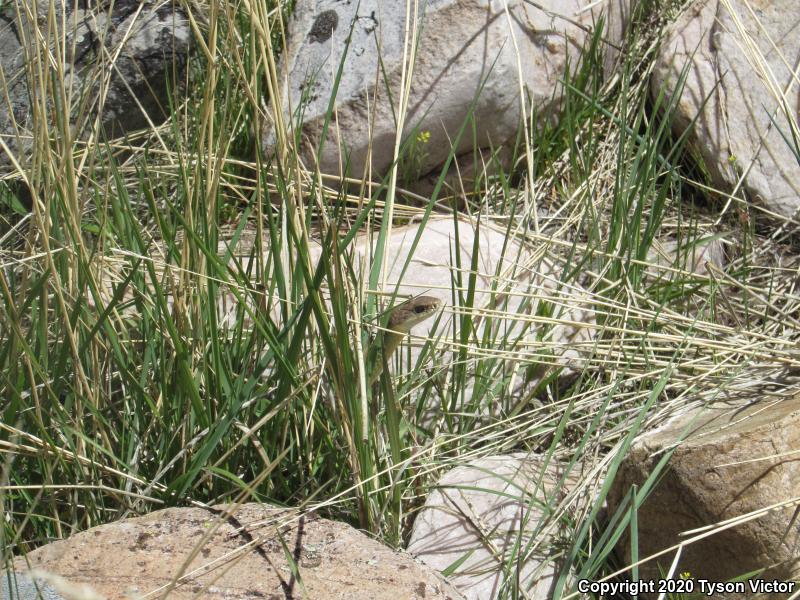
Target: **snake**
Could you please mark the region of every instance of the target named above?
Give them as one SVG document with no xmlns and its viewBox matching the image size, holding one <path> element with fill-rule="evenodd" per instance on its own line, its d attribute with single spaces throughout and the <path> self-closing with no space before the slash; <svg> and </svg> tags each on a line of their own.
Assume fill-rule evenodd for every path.
<svg viewBox="0 0 800 600">
<path fill-rule="evenodd" d="M 432 296 L 416 296 L 396 306 L 391 310 L 386 331 L 383 338 L 383 355 L 374 369 L 369 380 L 369 388 L 378 380 L 383 371 L 384 364 L 388 362 L 404 338 L 414 326 L 428 319 L 438 310 L 442 303 L 440 299 Z"/>
</svg>

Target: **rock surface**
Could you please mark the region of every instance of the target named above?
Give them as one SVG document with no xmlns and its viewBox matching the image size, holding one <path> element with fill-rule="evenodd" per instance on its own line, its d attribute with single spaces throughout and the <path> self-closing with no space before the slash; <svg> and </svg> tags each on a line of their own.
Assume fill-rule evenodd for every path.
<svg viewBox="0 0 800 600">
<path fill-rule="evenodd" d="M 0 600 L 67 600 L 50 585 L 41 579 L 30 577 L 24 573 L 0 572 Z"/>
<path fill-rule="evenodd" d="M 622 464 L 609 496 L 611 513 L 622 503 L 632 484 L 642 485 L 666 451 L 674 445 L 685 429 L 689 432 L 684 443 L 677 447 L 655 488 L 638 511 L 639 556 L 643 558 L 689 539 L 679 534 L 764 509 L 800 497 L 800 396 L 779 401 L 766 399 L 747 406 L 719 406 L 681 416 L 635 443 Z M 693 577 L 722 582 L 765 567 L 771 567 L 760 577 L 788 581 L 800 577 L 800 524 L 795 517 L 795 507 L 787 505 L 683 547 L 676 573 L 689 571 Z M 641 579 L 658 578 L 658 561 L 666 572 L 675 555 L 673 551 L 639 567 Z M 624 540 L 619 544 L 629 565 L 630 545 Z"/>
<path fill-rule="evenodd" d="M 506 594 L 515 587 L 513 581 L 505 581 L 504 568 L 512 564 L 512 578 L 519 577 L 519 585 L 526 599 L 551 599 L 558 572 L 555 556 L 559 551 L 540 506 L 554 500 L 556 505 L 566 491 L 558 487 L 563 474 L 555 463 L 550 463 L 540 481 L 544 465 L 542 456 L 517 453 L 511 455 L 486 457 L 464 466 L 456 467 L 443 476 L 429 496 L 414 525 L 408 551 L 424 563 L 441 571 L 465 558 L 448 578 L 469 600 L 488 600 L 500 597 L 505 582 Z"/>
<path fill-rule="evenodd" d="M 221 514 L 198 508 L 171 508 L 140 517 L 93 528 L 64 540 L 51 543 L 30 553 L 27 558 L 32 567 L 59 575 L 74 583 L 86 583 L 109 600 L 119 600 L 152 594 L 156 598 L 168 591 L 168 597 L 176 600 L 193 598 L 255 600 L 270 598 L 309 598 L 383 600 L 458 600 L 463 597 L 439 576 L 413 560 L 409 555 L 393 551 L 346 525 L 308 515 L 298 518 L 288 511 L 251 504 L 239 506 L 231 519 L 224 514 L 225 506 L 216 507 Z M 286 556 L 287 549 L 297 567 L 299 577 L 292 570 Z M 20 572 L 25 569 L 25 560 L 16 559 L 15 568 Z"/>
<path fill-rule="evenodd" d="M 719 239 L 700 239 L 696 241 L 676 240 L 672 239 L 664 240 L 654 239 L 652 246 L 647 254 L 648 272 L 651 276 L 669 278 L 673 268 L 681 271 L 681 276 L 685 273 L 705 276 L 709 275 L 709 263 L 721 270 L 726 264 L 725 250 L 723 242 Z"/>
<path fill-rule="evenodd" d="M 179 79 L 192 47 L 193 34 L 185 13 L 173 3 L 133 0 L 68 3 L 58 0 L 54 1 L 55 15 L 49 15 L 50 0 L 36 0 L 36 2 L 8 3 L 0 12 L 0 68 L 3 78 L 3 98 L 0 102 L 0 135 L 13 153 L 24 157 L 33 145 L 33 115 L 31 100 L 40 97 L 39 90 L 30 90 L 28 85 L 50 85 L 27 77 L 25 65 L 36 64 L 35 52 L 41 52 L 38 35 L 50 40 L 51 52 L 64 71 L 65 88 L 74 96 L 69 118 L 79 137 L 92 127 L 98 112 L 108 138 L 146 126 L 148 117 L 156 123 L 163 121 L 168 111 L 167 79 L 177 74 Z M 67 50 L 60 56 L 56 53 L 53 34 L 47 35 L 48 18 L 57 24 L 66 23 L 66 30 L 56 32 L 64 39 L 59 45 Z M 0 167 L 8 170 L 10 162 L 5 152 L 0 149 Z M 37 6 L 37 17 L 23 9 L 25 5 Z M 107 77 L 107 88 L 101 92 L 100 80 Z M 117 56 L 112 69 L 108 56 Z M 55 110 L 50 102 L 48 111 Z M 51 125 L 56 118 L 51 113 Z"/>
<path fill-rule="evenodd" d="M 521 0 L 421 0 L 418 41 L 403 136 L 415 149 L 401 168 L 404 180 L 414 181 L 444 162 L 476 96 L 474 108 L 475 130 L 468 126 L 456 149 L 456 156 L 477 148 L 497 147 L 514 136 L 521 121 L 520 88 L 524 88 L 529 118 L 534 110 L 540 123 L 557 109 L 560 100 L 556 90 L 568 67 L 575 67 L 596 15 L 579 0 L 542 0 L 535 4 Z M 288 28 L 288 47 L 282 67 L 281 99 L 283 120 L 290 122 L 290 115 L 302 115 L 302 158 L 312 168 L 340 63 L 345 60 L 335 102 L 336 124 L 331 124 L 319 164 L 323 173 L 339 174 L 349 155 L 351 176 L 360 177 L 371 167 L 372 175 L 384 175 L 392 161 L 403 62 L 406 9 L 405 2 L 314 0 L 299 0 Z M 266 125 L 265 143 L 268 153 L 276 142 L 275 123 Z"/>
<path fill-rule="evenodd" d="M 800 54 L 800 38 L 797 34 L 798 17 L 796 0 L 781 0 L 753 3 L 753 14 L 742 0 L 694 0 L 669 29 L 652 78 L 652 91 L 655 96 L 665 89 L 672 95 L 676 93 L 680 74 L 685 65 L 689 65 L 684 89 L 677 104 L 673 127 L 680 134 L 697 118 L 689 138 L 718 186 L 727 191 L 734 188 L 742 175 L 746 173 L 744 186 L 750 197 L 770 210 L 784 216 L 792 216 L 800 207 L 800 164 L 782 135 L 792 138 L 789 122 L 767 83 L 771 79 L 775 89 L 782 93 L 788 89 L 785 106 L 796 124 L 800 115 L 800 87 L 795 83 L 789 88 Z M 754 52 L 745 50 L 750 43 L 759 50 L 759 58 L 754 59 Z M 747 40 L 736 26 L 737 18 L 747 31 Z M 755 61 L 764 61 L 764 71 L 754 66 Z M 735 9 L 736 19 L 725 7 L 728 3 Z"/>
<path fill-rule="evenodd" d="M 430 336 L 435 325 L 437 334 L 459 325 L 459 317 L 465 310 L 453 301 L 454 295 L 466 299 L 474 248 L 478 249 L 473 315 L 477 321 L 473 344 L 482 339 L 485 328 L 491 328 L 498 335 L 507 336 L 507 351 L 514 342 L 516 352 L 530 351 L 535 346 L 540 359 L 545 350 L 563 365 L 574 364 L 591 351 L 595 332 L 595 318 L 590 298 L 584 290 L 560 283 L 561 267 L 552 260 L 536 257 L 529 246 L 508 235 L 505 229 L 489 223 L 478 223 L 462 216 L 455 222 L 452 217 L 432 217 L 422 230 L 416 250 L 412 246 L 421 226 L 414 224 L 395 229 L 386 250 L 388 257 L 386 282 L 388 291 L 393 291 L 399 281 L 398 294 L 404 296 L 423 294 L 438 297 L 445 308 L 440 322 L 430 318 L 413 329 L 414 336 Z M 370 255 L 368 241 L 361 237 L 356 244 L 356 255 Z M 550 318 L 532 323 L 532 317 L 545 313 Z M 481 308 L 492 312 L 481 317 Z"/>
</svg>

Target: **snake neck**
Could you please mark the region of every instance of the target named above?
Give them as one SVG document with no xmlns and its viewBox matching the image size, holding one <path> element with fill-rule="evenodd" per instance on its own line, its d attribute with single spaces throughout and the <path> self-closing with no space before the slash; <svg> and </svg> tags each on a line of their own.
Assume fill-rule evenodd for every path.
<svg viewBox="0 0 800 600">
<path fill-rule="evenodd" d="M 405 336 L 405 332 L 401 333 L 393 332 L 387 332 L 384 336 L 382 347 L 379 351 L 380 352 L 378 360 L 368 382 L 368 387 L 371 387 L 380 377 L 383 371 L 384 365 L 388 363 Z"/>
</svg>

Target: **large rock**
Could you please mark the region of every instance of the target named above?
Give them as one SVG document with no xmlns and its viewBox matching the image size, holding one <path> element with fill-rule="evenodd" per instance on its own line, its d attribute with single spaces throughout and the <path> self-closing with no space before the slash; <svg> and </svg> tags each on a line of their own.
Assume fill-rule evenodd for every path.
<svg viewBox="0 0 800 600">
<path fill-rule="evenodd" d="M 218 506 L 214 512 L 198 508 L 174 508 L 158 511 L 146 516 L 100 526 L 42 547 L 28 554 L 27 562 L 37 570 L 57 575 L 73 584 L 86 584 L 108 600 L 147 596 L 189 600 L 193 598 L 255 600 L 270 598 L 308 598 L 382 600 L 458 600 L 463 597 L 439 576 L 416 562 L 407 554 L 391 550 L 349 526 L 308 515 L 300 517 L 289 511 L 269 508 L 256 504 L 245 504 L 226 517 L 226 506 Z M 16 571 L 23 572 L 27 567 L 25 558 L 15 560 Z"/>
<path fill-rule="evenodd" d="M 420 231 L 420 225 L 414 224 L 395 229 L 386 250 L 388 257 L 386 281 L 388 292 L 397 288 L 400 295 L 423 295 L 439 297 L 445 309 L 435 333 L 459 327 L 460 315 L 470 309 L 453 302 L 454 295 L 465 300 L 475 248 L 476 282 L 473 303 L 476 330 L 470 341 L 477 349 L 487 327 L 493 332 L 491 340 L 507 339 L 503 350 L 518 353 L 515 358 L 531 361 L 537 358 L 551 363 L 582 368 L 581 362 L 591 351 L 596 330 L 595 317 L 590 296 L 576 285 L 561 283 L 563 265 L 546 258 L 537 258 L 531 246 L 512 236 L 503 228 L 486 222 L 479 223 L 462 216 L 455 220 L 451 217 L 432 217 Z M 436 319 L 430 319 L 415 327 L 414 335 L 431 336 Z M 363 237 L 356 242 L 356 255 L 367 256 L 372 253 L 367 239 Z M 412 247 L 419 232 L 418 247 Z M 442 337 L 453 339 L 448 332 Z"/>
<path fill-rule="evenodd" d="M 148 117 L 155 123 L 163 121 L 169 110 L 167 80 L 177 74 L 179 79 L 192 47 L 193 35 L 187 16 L 176 4 L 145 0 L 104 0 L 98 3 L 54 1 L 55 14 L 49 14 L 50 0 L 31 2 L 7 3 L 0 13 L 0 69 L 2 76 L 3 99 L 0 103 L 0 134 L 14 155 L 27 155 L 33 144 L 33 116 L 31 98 L 41 98 L 39 86 L 50 85 L 50 73 L 43 83 L 37 75 L 37 61 L 48 62 L 40 41 L 48 39 L 52 55 L 63 70 L 67 95 L 71 93 L 70 122 L 80 138 L 91 130 L 98 112 L 107 137 L 113 137 L 146 126 Z M 55 23 L 60 47 L 66 50 L 61 56 L 57 54 L 53 33 L 48 33 L 48 22 Z M 0 167 L 8 169 L 10 162 L 5 152 L 0 149 Z M 37 16 L 25 7 L 37 7 Z M 51 128 L 56 116 L 50 114 Z M 112 67 L 108 57 L 116 57 Z M 59 27 L 62 23 L 67 27 L 62 31 Z M 49 111 L 55 110 L 51 101 Z"/>
<path fill-rule="evenodd" d="M 553 461 L 545 468 L 542 456 L 517 453 L 512 455 L 486 457 L 464 466 L 456 467 L 443 476 L 429 496 L 414 525 L 408 550 L 422 562 L 440 571 L 459 563 L 448 578 L 469 600 L 489 600 L 499 597 L 505 584 L 507 593 L 514 588 L 514 579 L 518 578 L 522 598 L 549 600 L 558 574 L 557 548 L 553 541 L 558 532 L 552 530 L 541 507 L 555 499 L 556 503 L 569 491 L 558 486 L 563 473 Z M 511 572 L 512 580 L 507 582 L 504 569 L 513 564 Z"/>
<path fill-rule="evenodd" d="M 773 212 L 790 217 L 800 208 L 800 166 L 797 158 L 781 134 L 792 140 L 790 124 L 765 79 L 765 74 L 782 93 L 793 79 L 800 52 L 800 38 L 797 34 L 797 0 L 778 0 L 757 3 L 752 14 L 742 0 L 696 0 L 690 4 L 668 31 L 651 81 L 654 96 L 664 90 L 675 95 L 681 70 L 689 64 L 685 86 L 678 102 L 673 124 L 679 134 L 697 119 L 689 137 L 717 185 L 729 192 L 746 171 L 745 188 L 752 198 Z M 800 114 L 800 87 L 794 82 L 786 95 L 786 107 L 796 123 Z M 753 67 L 758 60 L 764 60 L 764 70 Z M 737 19 L 745 27 L 746 35 L 737 29 Z M 735 17 L 724 7 L 731 4 L 736 13 Z M 758 54 L 748 48 L 751 43 Z"/>
<path fill-rule="evenodd" d="M 766 399 L 747 406 L 719 406 L 683 415 L 636 442 L 622 464 L 609 496 L 609 506 L 613 512 L 620 506 L 634 483 L 641 487 L 665 452 L 674 446 L 684 432 L 688 432 L 685 441 L 676 448 L 655 488 L 638 510 L 639 557 L 643 558 L 689 539 L 679 534 L 759 511 L 800 497 L 800 396 L 779 401 Z M 795 517 L 796 507 L 790 504 L 720 531 L 683 547 L 676 573 L 689 571 L 693 578 L 722 582 L 769 566 L 761 578 L 795 581 L 800 575 L 800 522 Z M 639 566 L 641 579 L 659 578 L 659 565 L 666 572 L 676 554 L 672 552 Z M 630 544 L 626 538 L 620 545 L 626 561 L 630 562 Z"/>
<path fill-rule="evenodd" d="M 446 158 L 474 100 L 475 130 L 468 126 L 458 145 L 456 154 L 498 146 L 513 137 L 521 123 L 520 88 L 524 90 L 529 117 L 534 111 L 540 124 L 558 108 L 560 94 L 556 91 L 568 68 L 576 67 L 595 14 L 579 0 L 543 0 L 535 5 L 524 0 L 420 0 L 418 42 L 403 136 L 417 147 L 403 166 L 402 178 L 411 181 L 429 172 Z M 361 177 L 368 167 L 370 144 L 372 175 L 385 174 L 392 161 L 400 95 L 407 3 L 364 0 L 359 3 L 334 0 L 301 0 L 297 4 L 288 28 L 288 46 L 283 63 L 280 95 L 284 121 L 297 114 L 302 121 L 302 158 L 313 167 L 339 65 L 345 60 L 335 102 L 336 122 L 331 124 L 324 150 L 318 157 L 321 171 L 337 175 L 349 155 L 351 176 Z M 265 147 L 272 149 L 276 141 L 274 123 L 267 124 Z"/>
</svg>

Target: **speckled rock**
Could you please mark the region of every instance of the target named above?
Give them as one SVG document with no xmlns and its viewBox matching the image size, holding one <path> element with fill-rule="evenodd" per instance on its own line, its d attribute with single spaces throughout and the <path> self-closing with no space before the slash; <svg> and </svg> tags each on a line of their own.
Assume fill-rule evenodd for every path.
<svg viewBox="0 0 800 600">
<path fill-rule="evenodd" d="M 0 600 L 67 600 L 61 594 L 48 583 L 41 578 L 32 577 L 25 573 L 18 573 L 11 571 L 0 572 Z"/>
<path fill-rule="evenodd" d="M 47 23 L 66 24 L 66 31 L 57 30 L 59 37 L 63 36 L 65 52 L 59 57 L 51 41 L 51 50 L 63 69 L 65 85 L 73 96 L 70 117 L 74 135 L 81 137 L 92 129 L 98 112 L 108 138 L 146 126 L 148 117 L 155 123 L 162 122 L 168 111 L 167 79 L 176 75 L 179 81 L 192 47 L 193 34 L 185 13 L 175 3 L 150 0 L 103 0 L 97 3 L 54 1 L 55 14 L 49 15 L 51 0 L 22 3 L 6 3 L 0 13 L 0 68 L 3 78 L 3 96 L 0 102 L 0 135 L 22 164 L 33 143 L 33 117 L 31 102 L 41 97 L 40 91 L 28 89 L 31 83 L 38 86 L 46 84 L 27 76 L 25 64 L 35 64 L 34 57 L 40 49 L 39 39 L 54 39 L 47 32 Z M 5 151 L 0 150 L 0 168 L 8 171 L 11 162 Z M 16 9 L 25 6 L 37 7 L 37 15 L 27 11 Z M 109 64 L 108 56 L 117 56 L 113 68 Z M 107 77 L 107 87 L 102 89 L 98 82 Z M 51 125 L 56 117 L 50 114 Z M 50 101 L 48 111 L 54 110 Z"/>
<path fill-rule="evenodd" d="M 155 598 L 167 593 L 172 600 L 212 599 L 262 600 L 272 598 L 314 598 L 358 600 L 460 600 L 464 598 L 437 574 L 417 562 L 408 554 L 393 551 L 347 525 L 308 515 L 300 517 L 290 511 L 247 503 L 228 515 L 224 512 L 231 507 L 217 506 L 213 512 L 199 508 L 169 508 L 140 517 L 100 526 L 39 548 L 26 556 L 30 566 L 58 575 L 74 583 L 86 583 L 109 600 L 120 600 L 152 594 Z M 24 559 L 17 559 L 15 567 L 19 572 L 27 568 Z M 295 573 L 287 560 L 287 548 L 297 569 Z"/>
</svg>

